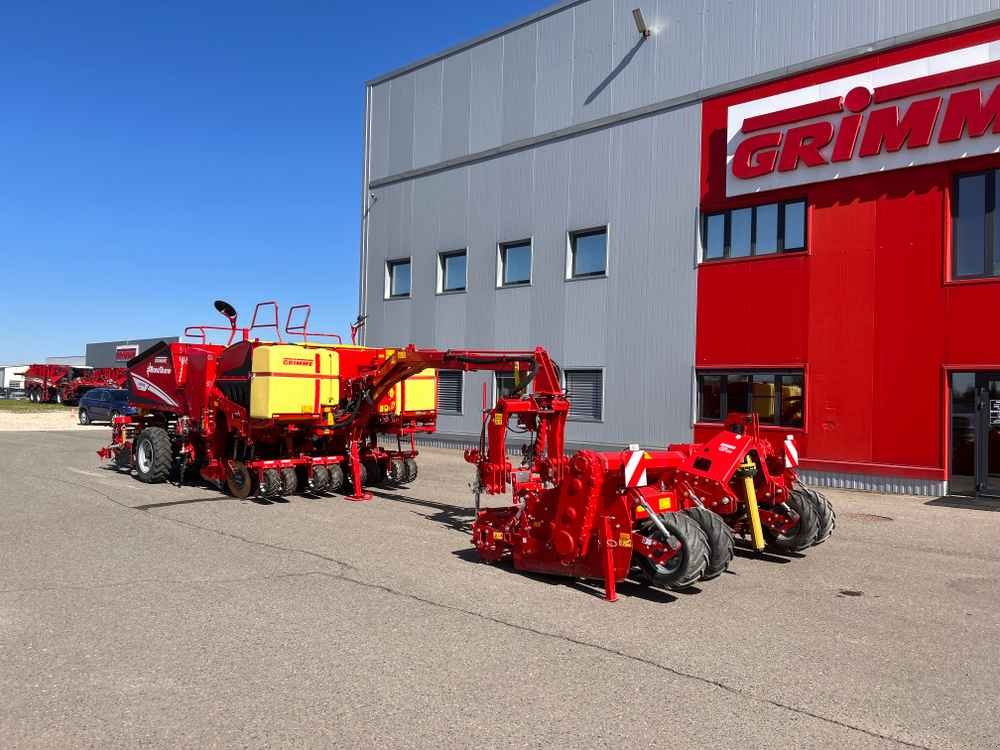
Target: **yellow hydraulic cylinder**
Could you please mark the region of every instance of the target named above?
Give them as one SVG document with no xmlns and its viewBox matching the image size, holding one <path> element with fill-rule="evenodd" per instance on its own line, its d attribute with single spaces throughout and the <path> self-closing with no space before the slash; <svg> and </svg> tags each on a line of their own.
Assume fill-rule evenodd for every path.
<svg viewBox="0 0 1000 750">
<path fill-rule="evenodd" d="M 746 493 L 747 511 L 751 527 L 751 535 L 754 548 L 759 552 L 764 551 L 765 545 L 754 483 L 754 477 L 756 473 L 756 466 L 749 456 L 740 467 L 744 482 Z"/>
</svg>

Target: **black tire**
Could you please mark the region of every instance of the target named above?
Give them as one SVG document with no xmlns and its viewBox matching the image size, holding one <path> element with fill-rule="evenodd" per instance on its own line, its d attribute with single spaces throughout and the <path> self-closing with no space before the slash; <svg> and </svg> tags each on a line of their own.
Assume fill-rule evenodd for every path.
<svg viewBox="0 0 1000 750">
<path fill-rule="evenodd" d="M 147 483 L 162 483 L 168 478 L 174 462 L 171 441 L 166 431 L 159 427 L 146 427 L 139 435 L 136 441 L 135 452 L 135 466 L 137 478 L 141 481 Z"/>
<path fill-rule="evenodd" d="M 86 408 L 80 408 L 78 414 L 78 420 L 80 425 L 90 425 L 90 419 L 89 414 Z"/>
<path fill-rule="evenodd" d="M 281 469 L 282 489 L 282 494 L 287 495 L 294 495 L 298 489 L 298 477 L 295 468 L 289 467 Z"/>
<path fill-rule="evenodd" d="M 821 544 L 829 539 L 836 527 L 836 512 L 828 498 L 818 491 L 802 487 L 804 491 L 812 500 L 816 508 L 818 521 L 817 536 L 813 542 L 813 546 Z"/>
<path fill-rule="evenodd" d="M 314 465 L 312 471 L 312 476 L 310 484 L 310 490 L 315 493 L 319 494 L 328 490 L 330 485 L 330 474 L 327 467 L 322 465 Z"/>
<path fill-rule="evenodd" d="M 353 470 L 349 462 L 344 473 L 345 477 L 343 485 L 345 489 L 349 487 L 353 490 Z M 360 482 L 362 486 L 368 485 L 368 473 L 366 464 L 362 462 L 359 466 L 360 474 Z"/>
<path fill-rule="evenodd" d="M 279 496 L 282 494 L 283 484 L 281 473 L 278 469 L 266 469 L 263 474 L 260 489 L 260 495 L 266 498 Z"/>
<path fill-rule="evenodd" d="M 243 462 L 234 462 L 227 472 L 226 482 L 226 486 L 231 496 L 238 499 L 245 499 L 254 493 L 255 489 L 256 480 L 253 474 Z"/>
<path fill-rule="evenodd" d="M 386 473 L 382 463 L 378 461 L 373 460 L 364 463 L 365 473 L 362 482 L 363 485 L 380 485 L 384 483 L 386 477 Z"/>
<path fill-rule="evenodd" d="M 658 516 L 670 534 L 679 539 L 682 545 L 682 550 L 664 565 L 657 565 L 643 555 L 636 555 L 638 565 L 643 576 L 648 582 L 665 588 L 678 589 L 688 588 L 700 579 L 708 566 L 710 554 L 707 538 L 698 523 L 691 517 L 682 513 L 665 513 Z M 645 536 L 662 541 L 662 534 L 654 522 L 648 519 L 639 524 L 638 529 Z"/>
<path fill-rule="evenodd" d="M 329 491 L 334 492 L 340 491 L 343 487 L 345 482 L 345 475 L 343 467 L 338 464 L 331 464 L 328 468 L 330 479 L 328 487 Z"/>
<path fill-rule="evenodd" d="M 811 546 L 816 538 L 818 529 L 818 519 L 816 505 L 806 493 L 793 491 L 791 498 L 787 501 L 786 505 L 799 516 L 799 522 L 789 534 L 777 534 L 765 527 L 764 531 L 769 541 L 773 546 L 786 551 L 800 552 Z"/>
<path fill-rule="evenodd" d="M 406 474 L 405 483 L 411 483 L 415 481 L 418 475 L 418 469 L 417 462 L 412 458 L 406 458 L 404 462 L 406 469 Z"/>
<path fill-rule="evenodd" d="M 395 486 L 401 484 L 405 480 L 406 472 L 406 468 L 404 459 L 394 458 L 389 461 L 386 479 L 388 483 Z"/>
<path fill-rule="evenodd" d="M 709 547 L 709 561 L 702 576 L 702 580 L 711 580 L 719 576 L 726 571 L 734 555 L 734 538 L 731 530 L 721 516 L 707 508 L 701 507 L 694 507 L 683 511 L 694 519 L 704 533 Z"/>
</svg>

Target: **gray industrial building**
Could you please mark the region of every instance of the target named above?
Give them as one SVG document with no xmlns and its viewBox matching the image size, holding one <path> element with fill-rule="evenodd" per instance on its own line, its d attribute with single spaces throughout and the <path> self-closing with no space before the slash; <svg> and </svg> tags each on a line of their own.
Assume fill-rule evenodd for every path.
<svg viewBox="0 0 1000 750">
<path fill-rule="evenodd" d="M 565 370 L 575 409 L 567 438 L 573 443 L 609 446 L 690 439 L 696 407 L 695 344 L 701 179 L 701 117 L 703 100 L 825 65 L 996 20 L 998 0 L 619 0 L 572 0 L 370 81 L 366 87 L 360 306 L 367 317 L 366 344 L 505 349 L 545 346 Z M 446 437 L 479 435 L 482 385 L 493 399 L 493 378 L 472 373 L 442 378 L 440 433 Z M 637 4 L 652 34 L 643 38 L 632 14 Z"/>
<path fill-rule="evenodd" d="M 161 341 L 172 342 L 178 341 L 178 336 L 171 337 L 138 339 L 128 339 L 115 341 L 87 343 L 86 348 L 85 364 L 90 367 L 100 368 L 119 367 L 124 367 L 128 360 L 150 347 Z"/>
</svg>

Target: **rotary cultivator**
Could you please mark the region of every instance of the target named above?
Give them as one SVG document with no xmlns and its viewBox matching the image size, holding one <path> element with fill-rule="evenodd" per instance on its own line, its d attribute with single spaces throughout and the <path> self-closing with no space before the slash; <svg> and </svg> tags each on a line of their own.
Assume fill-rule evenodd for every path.
<svg viewBox="0 0 1000 750">
<path fill-rule="evenodd" d="M 568 457 L 564 438 L 569 405 L 559 370 L 546 351 L 490 351 L 374 348 L 343 344 L 338 336 L 308 331 L 309 305 L 291 307 L 283 331 L 297 342 L 283 342 L 276 303 L 259 303 L 249 326 L 241 329 L 231 305 L 217 300 L 215 308 L 227 318 L 229 326 L 193 326 L 184 332 L 194 343 L 160 343 L 128 362 L 128 389 L 139 414 L 114 419 L 112 444 L 98 452 L 146 482 L 182 481 L 189 470 L 238 498 L 271 498 L 303 491 L 315 493 L 342 491 L 349 500 L 370 500 L 365 484 L 396 486 L 417 478 L 415 434 L 436 429 L 436 373 L 439 369 L 513 373 L 515 390 L 489 407 L 485 399 L 479 447 L 465 452 L 465 460 L 475 466 L 472 542 L 484 563 L 509 561 L 516 570 L 602 581 L 607 599 L 616 599 L 616 585 L 627 578 L 668 589 L 682 589 L 722 575 L 733 557 L 735 536 L 747 537 L 751 548 L 798 552 L 828 539 L 836 524 L 830 501 L 797 482 L 797 451 L 790 435 L 779 454 L 762 434 L 756 415 L 732 415 L 710 441 L 649 450 L 633 444 L 620 451 L 581 450 Z M 512 462 L 507 448 L 510 434 L 526 436 L 519 463 Z M 482 495 L 508 495 L 511 505 L 483 508 Z M 229 334 L 225 345 L 207 343 L 210 332 Z M 274 341 L 260 340 L 257 331 L 272 329 Z"/>
</svg>

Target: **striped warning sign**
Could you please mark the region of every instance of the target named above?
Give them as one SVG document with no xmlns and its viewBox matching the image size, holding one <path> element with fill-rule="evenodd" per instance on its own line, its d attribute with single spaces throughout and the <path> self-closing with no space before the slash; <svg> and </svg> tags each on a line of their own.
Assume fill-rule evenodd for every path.
<svg viewBox="0 0 1000 750">
<path fill-rule="evenodd" d="M 794 436 L 789 434 L 784 441 L 785 459 L 785 464 L 786 468 L 797 468 L 799 465 L 799 456 L 797 447 L 795 444 Z"/>
<path fill-rule="evenodd" d="M 646 463 L 650 456 L 643 450 L 639 449 L 637 445 L 634 444 L 629 446 L 629 456 L 625 465 L 625 484 L 628 488 L 635 487 L 646 486 L 648 482 L 647 480 Z"/>
</svg>

